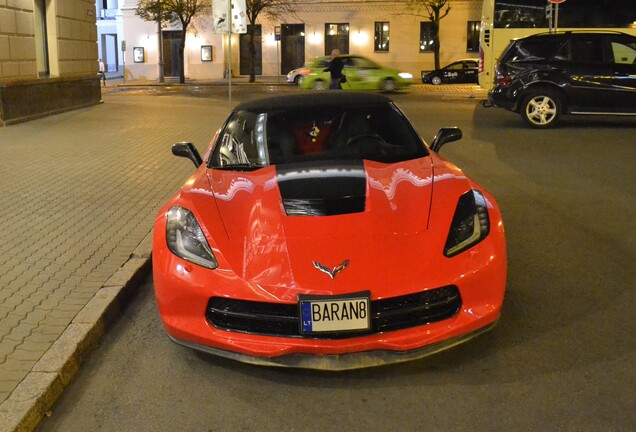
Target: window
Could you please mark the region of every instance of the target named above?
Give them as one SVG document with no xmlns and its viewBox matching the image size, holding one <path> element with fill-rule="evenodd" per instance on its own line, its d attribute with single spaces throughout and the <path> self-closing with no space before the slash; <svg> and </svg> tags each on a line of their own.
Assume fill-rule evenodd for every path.
<svg viewBox="0 0 636 432">
<path fill-rule="evenodd" d="M 420 52 L 434 51 L 435 40 L 434 27 L 433 22 L 420 22 Z"/>
<path fill-rule="evenodd" d="M 35 25 L 34 29 L 36 54 L 36 63 L 38 71 L 38 76 L 49 76 L 50 70 L 48 48 L 48 40 L 47 17 L 46 5 L 45 0 L 37 0 L 34 5 Z"/>
<path fill-rule="evenodd" d="M 213 158 L 215 166 L 223 166 L 240 164 L 265 166 L 267 157 L 263 144 L 265 143 L 264 136 L 264 125 L 267 118 L 266 114 L 262 114 L 246 111 L 242 111 L 233 114 L 220 137 L 220 144 L 216 150 Z"/>
<path fill-rule="evenodd" d="M 601 63 L 603 58 L 601 42 L 598 38 L 592 39 L 574 38 L 570 41 L 571 51 L 571 59 L 575 62 L 590 63 L 594 62 Z"/>
<path fill-rule="evenodd" d="M 96 4 L 97 4 L 97 19 L 116 19 L 116 11 L 118 8 L 118 0 L 98 0 Z"/>
<path fill-rule="evenodd" d="M 603 55 L 601 41 L 598 37 L 585 38 L 584 36 L 578 35 L 570 38 L 561 46 L 558 49 L 552 58 L 556 60 L 565 61 L 570 61 L 580 63 L 601 63 L 603 60 Z M 545 54 L 539 58 L 546 58 Z"/>
<path fill-rule="evenodd" d="M 559 28 L 630 28 L 636 19 L 636 2 L 631 0 L 612 1 L 611 5 L 602 1 L 568 1 L 559 3 Z M 494 0 L 494 28 L 549 28 L 545 10 L 546 0 Z"/>
<path fill-rule="evenodd" d="M 570 58 L 569 50 L 569 46 L 563 45 L 564 41 L 564 37 L 551 37 L 547 38 L 543 38 L 531 39 L 514 43 L 511 47 L 506 56 L 510 61 L 522 61 L 544 59 L 552 57 L 562 60 L 566 60 Z"/>
<path fill-rule="evenodd" d="M 633 39 L 629 39 L 618 37 L 613 37 L 611 40 L 611 54 L 612 58 L 609 60 L 613 63 L 622 64 L 636 64 L 636 43 Z"/>
<path fill-rule="evenodd" d="M 261 106 L 235 112 L 219 135 L 218 144 L 215 148 L 208 166 L 214 168 L 242 169 L 247 170 L 274 164 L 280 165 L 301 162 L 333 161 L 366 159 L 384 163 L 391 163 L 418 158 L 427 154 L 426 149 L 408 121 L 396 107 L 388 102 L 361 106 L 336 104 L 315 106 L 290 106 L 286 108 Z"/>
<path fill-rule="evenodd" d="M 342 54 L 349 54 L 349 23 L 325 23 L 325 55 L 330 55 L 333 49 L 339 49 Z"/>
<path fill-rule="evenodd" d="M 390 22 L 375 22 L 374 50 L 377 52 L 389 52 L 389 44 Z"/>
<path fill-rule="evenodd" d="M 379 69 L 380 67 L 372 61 L 365 58 L 359 57 L 349 57 L 344 59 L 345 61 L 345 67 L 349 67 L 363 69 Z"/>
<path fill-rule="evenodd" d="M 545 9 L 546 2 L 535 0 L 531 2 L 527 0 L 505 0 L 507 1 L 496 0 L 494 12 L 494 28 L 534 28 L 541 27 L 548 28 Z M 560 5 L 563 12 L 563 5 Z"/>
<path fill-rule="evenodd" d="M 468 21 L 467 26 L 467 52 L 479 52 L 479 45 L 480 21 Z"/>
</svg>

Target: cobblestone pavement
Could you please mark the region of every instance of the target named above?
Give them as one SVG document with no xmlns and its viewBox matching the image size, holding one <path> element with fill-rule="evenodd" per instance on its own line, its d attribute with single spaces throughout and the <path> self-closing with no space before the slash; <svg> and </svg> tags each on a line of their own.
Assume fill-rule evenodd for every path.
<svg viewBox="0 0 636 432">
<path fill-rule="evenodd" d="M 43 356 L 70 326 L 76 316 L 130 258 L 132 253 L 149 234 L 157 210 L 178 188 L 195 168 L 187 160 L 179 161 L 171 155 L 170 145 L 174 142 L 190 139 L 202 150 L 227 112 L 227 105 L 208 100 L 176 97 L 164 98 L 136 98 L 126 95 L 104 96 L 107 103 L 0 129 L 0 188 L 2 194 L 0 242 L 2 249 L 0 260 L 0 403 L 0 430 L 5 431 L 16 402 L 29 405 L 42 403 L 26 376 L 43 368 L 37 364 Z M 11 398 L 19 384 L 23 387 L 16 398 Z"/>
<path fill-rule="evenodd" d="M 104 330 L 105 302 L 114 302 L 125 284 L 137 270 L 148 269 L 151 230 L 157 210 L 178 188 L 193 170 L 191 162 L 175 160 L 169 149 L 173 142 L 191 140 L 202 151 L 227 113 L 228 105 L 225 99 L 183 97 L 171 92 L 169 97 L 137 98 L 134 91 L 154 84 L 149 82 L 124 83 L 110 82 L 104 90 L 104 104 L 0 129 L 0 189 L 2 193 L 0 243 L 2 247 L 0 258 L 0 431 L 31 430 L 62 391 Z M 415 85 L 412 91 L 476 97 L 485 94 L 475 86 L 434 86 Z M 270 80 L 271 92 L 296 91 L 293 86 Z M 190 87 L 220 85 L 224 82 L 190 83 Z M 249 84 L 239 90 L 250 94 Z M 126 269 L 136 259 L 141 263 Z M 247 84 L 238 80 L 237 85 Z"/>
</svg>

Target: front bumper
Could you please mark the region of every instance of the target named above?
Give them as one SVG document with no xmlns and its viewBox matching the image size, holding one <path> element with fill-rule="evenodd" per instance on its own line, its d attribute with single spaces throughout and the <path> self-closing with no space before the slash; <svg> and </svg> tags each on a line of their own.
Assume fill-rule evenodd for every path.
<svg viewBox="0 0 636 432">
<path fill-rule="evenodd" d="M 407 351 L 378 350 L 340 354 L 322 355 L 302 354 L 296 353 L 273 357 L 259 357 L 247 355 L 236 352 L 218 349 L 178 339 L 168 334 L 168 336 L 173 342 L 186 347 L 221 357 L 227 358 L 245 363 L 263 366 L 285 367 L 333 371 L 341 371 L 373 367 L 416 360 L 456 346 L 492 329 L 498 323 L 495 321 L 485 326 L 468 333 L 446 340 L 419 348 Z"/>
<path fill-rule="evenodd" d="M 455 275 L 447 280 L 459 288 L 462 300 L 460 310 L 454 315 L 443 320 L 401 329 L 335 339 L 258 334 L 242 331 L 221 329 L 211 324 L 206 317 L 206 310 L 210 297 L 230 293 L 237 298 L 250 298 L 243 292 L 242 283 L 230 272 L 225 279 L 222 272 L 214 270 L 215 279 L 211 280 L 207 270 L 190 265 L 190 271 L 171 271 L 180 267 L 184 268 L 189 266 L 178 258 L 155 249 L 153 253 L 154 279 L 159 309 L 164 329 L 175 342 L 203 351 L 250 363 L 306 368 L 340 370 L 373 366 L 416 359 L 456 345 L 473 337 L 491 327 L 499 318 L 505 290 L 505 255 L 499 256 L 488 247 L 481 252 L 473 253 L 468 252 L 462 257 L 466 265 L 459 265 Z M 487 242 L 482 242 L 474 248 L 486 246 Z"/>
</svg>

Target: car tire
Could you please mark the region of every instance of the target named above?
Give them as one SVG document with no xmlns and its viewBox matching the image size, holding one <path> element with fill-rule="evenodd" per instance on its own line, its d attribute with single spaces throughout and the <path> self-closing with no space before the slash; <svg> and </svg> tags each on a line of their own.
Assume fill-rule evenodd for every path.
<svg viewBox="0 0 636 432">
<path fill-rule="evenodd" d="M 552 127 L 558 120 L 562 112 L 562 103 L 560 97 L 554 92 L 548 89 L 542 89 L 538 90 L 534 90 L 525 97 L 520 108 L 520 113 L 525 122 L 529 124 L 531 127 L 540 129 Z"/>
<path fill-rule="evenodd" d="M 438 76 L 434 76 L 433 78 L 432 76 L 431 83 L 434 85 L 440 85 L 442 82 L 441 78 Z"/>
<path fill-rule="evenodd" d="M 397 87 L 395 80 L 391 78 L 388 78 L 383 81 L 382 88 L 382 90 L 386 92 L 391 92 L 396 91 Z"/>
<path fill-rule="evenodd" d="M 304 77 L 302 74 L 298 74 L 294 79 L 294 83 L 298 86 L 300 86 Z"/>
<path fill-rule="evenodd" d="M 312 89 L 320 91 L 327 90 L 328 87 L 325 81 L 321 80 L 318 80 L 314 81 Z"/>
</svg>

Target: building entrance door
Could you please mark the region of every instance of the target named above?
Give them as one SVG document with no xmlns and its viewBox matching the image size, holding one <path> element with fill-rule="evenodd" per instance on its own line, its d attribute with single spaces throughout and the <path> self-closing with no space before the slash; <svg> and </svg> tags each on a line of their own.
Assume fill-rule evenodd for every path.
<svg viewBox="0 0 636 432">
<path fill-rule="evenodd" d="M 101 58 L 105 65 L 105 72 L 116 72 L 119 70 L 118 66 L 119 58 L 118 53 L 117 38 L 117 34 L 102 34 L 102 51 Z"/>
<path fill-rule="evenodd" d="M 164 76 L 169 77 L 179 77 L 180 75 L 181 65 L 179 49 L 179 45 L 181 42 L 181 31 L 162 31 L 163 39 L 163 49 L 164 71 Z"/>
<path fill-rule="evenodd" d="M 251 36 L 250 34 L 252 25 L 247 25 L 248 29 L 246 34 L 239 34 L 240 66 L 240 75 L 250 75 L 250 63 L 252 60 L 250 55 L 249 46 Z M 256 25 L 255 28 L 254 37 L 255 55 L 253 60 L 254 64 L 255 75 L 262 75 L 262 32 L 261 25 Z"/>
<path fill-rule="evenodd" d="M 281 27 L 281 75 L 285 75 L 292 70 L 303 66 L 305 62 L 305 28 L 304 24 L 283 24 Z"/>
</svg>

